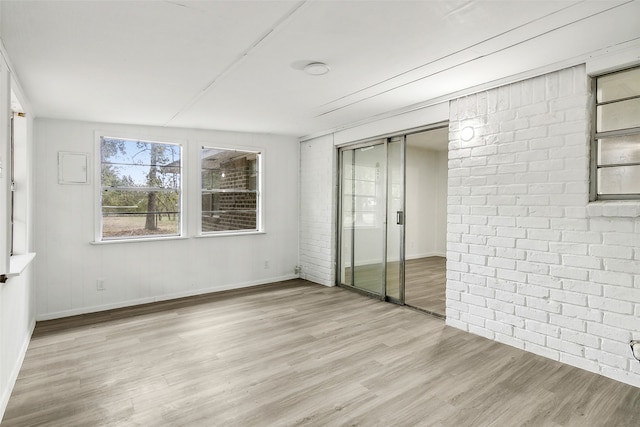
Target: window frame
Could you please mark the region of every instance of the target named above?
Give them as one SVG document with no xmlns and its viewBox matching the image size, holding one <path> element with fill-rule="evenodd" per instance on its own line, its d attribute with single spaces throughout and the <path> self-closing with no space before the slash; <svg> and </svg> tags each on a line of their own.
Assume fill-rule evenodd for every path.
<svg viewBox="0 0 640 427">
<path fill-rule="evenodd" d="M 265 233 L 264 224 L 264 198 L 265 175 L 264 171 L 265 157 L 265 149 L 261 147 L 232 146 L 223 144 L 207 142 L 198 143 L 198 210 L 198 237 L 213 237 L 260 234 Z M 256 176 L 256 229 L 243 229 L 212 231 L 207 231 L 203 230 L 203 219 L 204 212 L 202 200 L 204 191 L 203 184 L 202 162 L 203 158 L 202 154 L 204 149 L 210 149 L 252 154 L 256 154 L 256 165 L 257 169 Z"/>
<path fill-rule="evenodd" d="M 640 201 L 640 192 L 636 194 L 598 194 L 599 181 L 598 176 L 598 171 L 603 168 L 626 166 L 640 166 L 640 162 L 631 162 L 622 164 L 604 165 L 599 165 L 599 139 L 611 138 L 625 136 L 636 135 L 640 135 L 640 126 L 635 127 L 610 130 L 598 132 L 598 107 L 604 106 L 635 99 L 640 99 L 640 95 L 627 96 L 611 101 L 598 102 L 598 82 L 600 78 L 625 72 L 636 69 L 640 74 L 640 65 L 636 65 L 593 76 L 591 80 L 592 96 L 591 106 L 592 118 L 590 152 L 591 150 L 590 167 L 590 201 Z"/>
<path fill-rule="evenodd" d="M 94 209 L 95 213 L 94 218 L 94 237 L 93 244 L 107 244 L 129 242 L 160 241 L 167 240 L 184 239 L 186 235 L 186 216 L 185 207 L 187 171 L 187 159 L 184 141 L 171 138 L 143 135 L 139 135 L 132 133 L 128 133 L 105 131 L 95 131 L 95 149 L 94 174 L 95 180 L 94 187 L 95 191 L 94 202 L 95 202 Z M 102 190 L 103 192 L 102 177 L 102 149 L 101 142 L 102 138 L 120 139 L 124 140 L 171 145 L 177 146 L 180 154 L 180 177 L 178 189 L 179 201 L 178 205 L 179 217 L 177 234 L 148 234 L 139 236 L 104 238 L 103 233 Z"/>
</svg>

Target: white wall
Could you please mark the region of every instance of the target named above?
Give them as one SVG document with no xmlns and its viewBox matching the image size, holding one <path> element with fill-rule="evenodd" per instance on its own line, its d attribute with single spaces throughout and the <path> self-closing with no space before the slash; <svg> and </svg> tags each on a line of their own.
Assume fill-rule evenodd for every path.
<svg viewBox="0 0 640 427">
<path fill-rule="evenodd" d="M 18 276 L 12 276 L 4 283 L 0 283 L 0 420 L 1 420 L 23 361 L 35 323 L 35 298 L 32 263 Z M 16 214 L 20 223 L 16 228 L 16 238 L 15 253 L 23 254 L 31 251 L 32 245 L 31 236 L 32 232 L 31 205 L 33 200 L 32 183 L 32 121 L 27 110 L 26 126 L 22 128 L 27 138 L 22 138 L 16 149 L 16 183 L 20 192 L 16 195 Z M 0 60 L 0 84 L 5 89 L 9 88 L 11 78 L 9 68 L 4 59 L 6 55 L 3 51 Z M 8 90 L 3 90 L 0 99 L 0 116 L 10 118 L 10 101 Z M 0 182 L 3 189 L 8 190 L 10 172 L 8 158 L 3 154 L 3 177 Z M 0 138 L 0 152 L 7 153 L 9 141 L 4 132 Z M 4 233 L 0 239 L 3 245 L 10 242 Z M 13 89 L 18 91 L 17 83 Z M 2 228 L 6 227 L 3 221 Z M 20 99 L 24 103 L 26 99 Z"/>
<path fill-rule="evenodd" d="M 447 270 L 447 324 L 507 344 L 640 387 L 640 364 L 632 357 L 628 340 L 640 338 L 640 201 L 588 203 L 591 87 L 583 65 L 458 99 L 451 103 Z M 459 140 L 459 130 L 468 125 L 475 127 L 475 136 L 469 143 Z"/>
<path fill-rule="evenodd" d="M 36 203 L 37 297 L 38 319 L 47 319 L 182 296 L 223 290 L 293 278 L 298 259 L 298 143 L 295 138 L 282 136 L 68 121 L 37 118 L 35 125 Z M 94 210 L 96 190 L 93 174 L 90 185 L 62 185 L 58 183 L 57 158 L 59 151 L 84 152 L 95 158 L 98 154 L 94 131 L 100 131 L 119 136 L 160 140 L 182 141 L 185 170 L 184 178 L 185 239 L 100 244 L 94 246 Z M 263 150 L 264 170 L 265 234 L 239 236 L 195 237 L 199 215 L 200 195 L 199 149 L 203 145 L 251 148 Z M 97 278 L 105 279 L 106 291 L 96 291 Z"/>
<path fill-rule="evenodd" d="M 447 153 L 408 145 L 406 159 L 406 259 L 412 259 L 433 256 L 445 256 L 446 248 L 447 172 Z"/>
</svg>

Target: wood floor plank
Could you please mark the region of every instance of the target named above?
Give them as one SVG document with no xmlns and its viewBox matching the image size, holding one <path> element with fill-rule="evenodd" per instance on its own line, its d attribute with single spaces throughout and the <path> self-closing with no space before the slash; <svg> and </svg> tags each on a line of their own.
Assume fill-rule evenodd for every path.
<svg viewBox="0 0 640 427">
<path fill-rule="evenodd" d="M 338 288 L 327 288 L 298 279 L 273 285 L 214 294 L 38 323 L 1 426 L 343 426 L 562 426 L 637 426 L 640 409 L 640 389 L 445 326 L 439 319 Z"/>
</svg>

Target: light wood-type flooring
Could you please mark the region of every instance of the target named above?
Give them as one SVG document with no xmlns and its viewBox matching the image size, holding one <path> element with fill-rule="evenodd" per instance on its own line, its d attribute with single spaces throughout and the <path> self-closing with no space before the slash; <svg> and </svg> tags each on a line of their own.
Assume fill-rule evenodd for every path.
<svg viewBox="0 0 640 427">
<path fill-rule="evenodd" d="M 443 321 L 416 311 L 335 287 L 328 288 L 298 279 L 267 286 L 208 295 L 47 322 L 38 323 L 1 427 L 20 426 L 409 426 L 639 426 L 640 389 L 445 326 Z"/>
<path fill-rule="evenodd" d="M 446 258 L 442 257 L 428 257 L 410 260 L 405 261 L 405 303 L 412 306 L 425 310 L 433 314 L 443 317 L 445 316 L 446 296 Z"/>
</svg>

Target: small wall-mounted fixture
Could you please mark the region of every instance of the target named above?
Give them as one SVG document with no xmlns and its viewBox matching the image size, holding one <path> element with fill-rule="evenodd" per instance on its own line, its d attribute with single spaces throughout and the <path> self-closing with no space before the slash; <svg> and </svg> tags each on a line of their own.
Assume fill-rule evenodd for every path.
<svg viewBox="0 0 640 427">
<path fill-rule="evenodd" d="M 474 136 L 474 128 L 471 126 L 465 126 L 460 132 L 460 137 L 462 141 L 467 142 L 471 140 Z"/>
<path fill-rule="evenodd" d="M 325 63 L 319 62 L 311 62 L 304 67 L 304 72 L 310 75 L 318 76 L 320 75 L 324 75 L 328 73 L 330 69 L 329 68 Z"/>
<path fill-rule="evenodd" d="M 636 360 L 640 361 L 640 340 L 631 340 L 630 343 L 631 351 L 633 356 Z"/>
</svg>

